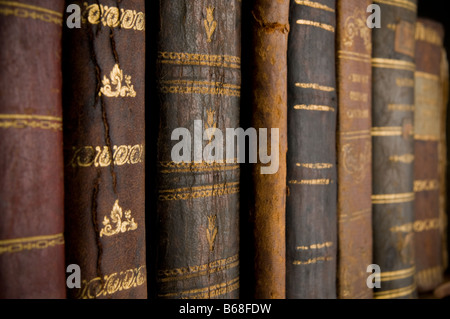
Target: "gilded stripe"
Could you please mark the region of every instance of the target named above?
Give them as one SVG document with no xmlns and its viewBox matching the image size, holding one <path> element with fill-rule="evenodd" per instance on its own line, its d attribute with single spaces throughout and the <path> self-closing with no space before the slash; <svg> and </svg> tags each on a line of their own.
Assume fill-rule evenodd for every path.
<svg viewBox="0 0 450 319">
<path fill-rule="evenodd" d="M 387 272 L 381 272 L 380 275 L 380 280 L 385 282 L 387 281 L 391 281 L 403 279 L 411 277 L 415 274 L 415 267 L 411 267 L 409 268 L 395 271 Z"/>
<path fill-rule="evenodd" d="M 403 134 L 403 128 L 401 127 L 373 127 L 371 133 L 372 136 L 402 136 Z"/>
<path fill-rule="evenodd" d="M 295 0 L 296 4 L 306 6 L 308 6 L 313 8 L 322 10 L 330 12 L 335 12 L 335 9 L 332 8 L 323 4 L 316 2 L 305 0 Z"/>
<path fill-rule="evenodd" d="M 203 288 L 187 290 L 174 293 L 159 294 L 158 297 L 178 297 L 182 299 L 204 299 L 217 297 L 231 292 L 235 290 L 239 289 L 239 276 L 231 280 L 223 282 L 222 283 Z"/>
<path fill-rule="evenodd" d="M 0 0 L 0 5 L 10 6 L 19 8 L 23 8 L 31 10 L 38 11 L 54 15 L 60 18 L 64 15 L 60 12 L 59 12 L 45 8 L 33 5 L 26 4 L 14 1 L 8 1 Z"/>
<path fill-rule="evenodd" d="M 160 81 L 160 83 L 165 84 L 189 85 L 196 85 L 207 86 L 222 87 L 234 89 L 241 89 L 241 85 L 230 84 L 219 82 L 201 81 L 181 80 L 162 80 L 164 81 Z"/>
<path fill-rule="evenodd" d="M 315 250 L 319 249 L 328 248 L 333 246 L 333 243 L 331 242 L 325 242 L 323 243 L 318 244 L 314 244 L 307 246 L 297 246 L 296 249 L 299 250 Z"/>
<path fill-rule="evenodd" d="M 415 77 L 425 78 L 426 79 L 438 82 L 440 82 L 440 77 L 434 74 L 420 71 L 415 71 Z"/>
<path fill-rule="evenodd" d="M 16 253 L 27 250 L 31 250 L 44 249 L 64 244 L 64 236 L 61 232 L 60 234 L 28 237 L 12 239 L 0 240 L 0 255 L 6 253 Z"/>
<path fill-rule="evenodd" d="M 332 261 L 333 259 L 333 257 L 318 257 L 314 258 L 311 258 L 305 261 L 301 261 L 297 260 L 293 261 L 293 264 L 296 265 L 307 265 L 316 264 L 316 263 Z"/>
<path fill-rule="evenodd" d="M 224 67 L 227 68 L 238 69 L 240 68 L 241 60 L 238 56 L 222 55 L 214 55 L 193 53 L 179 52 L 171 52 L 159 51 L 158 54 L 158 63 L 165 64 L 183 65 L 202 66 Z"/>
<path fill-rule="evenodd" d="M 393 69 L 404 70 L 408 71 L 415 72 L 416 68 L 414 63 L 406 61 L 393 59 L 377 58 L 372 58 L 372 66 L 376 68 L 384 68 Z"/>
<path fill-rule="evenodd" d="M 203 276 L 209 274 L 216 273 L 220 271 L 231 269 L 239 266 L 239 256 L 237 253 L 236 255 L 226 258 L 213 261 L 206 264 L 199 265 L 165 270 L 158 270 L 158 281 L 163 282 L 183 280 L 195 277 Z"/>
<path fill-rule="evenodd" d="M 195 199 L 200 198 L 220 196 L 235 194 L 239 192 L 239 182 L 232 182 L 234 183 L 218 184 L 210 185 L 195 187 L 187 188 L 183 188 L 168 190 L 160 190 L 158 200 L 162 201 L 181 200 Z"/>
<path fill-rule="evenodd" d="M 311 89 L 328 92 L 331 92 L 335 91 L 335 88 L 321 85 L 316 83 L 295 83 L 295 86 L 298 87 L 306 89 Z"/>
<path fill-rule="evenodd" d="M 312 179 L 308 180 L 302 180 L 298 181 L 296 180 L 292 180 L 288 182 L 289 184 L 300 185 L 328 185 L 332 184 L 332 180 L 328 179 Z"/>
<path fill-rule="evenodd" d="M 436 142 L 440 141 L 440 136 L 428 135 L 415 134 L 414 137 L 415 140 L 424 141 L 432 141 Z"/>
<path fill-rule="evenodd" d="M 5 119 L 10 120 L 14 119 L 29 120 L 38 120 L 53 121 L 62 122 L 62 117 L 49 116 L 43 115 L 38 115 L 18 114 L 0 114 L 0 120 Z"/>
<path fill-rule="evenodd" d="M 297 168 L 298 167 L 301 167 L 311 169 L 329 169 L 333 167 L 334 167 L 334 165 L 329 163 L 296 163 Z"/>
<path fill-rule="evenodd" d="M 321 105 L 308 105 L 302 104 L 300 105 L 296 105 L 295 104 L 294 109 L 299 110 L 320 111 L 327 112 L 333 112 L 336 110 L 332 107 Z"/>
<path fill-rule="evenodd" d="M 377 299 L 386 299 L 403 297 L 413 293 L 416 289 L 416 284 L 412 284 L 412 285 L 402 288 L 385 291 L 379 292 L 375 292 L 374 294 L 374 298 Z"/>
<path fill-rule="evenodd" d="M 417 6 L 416 4 L 406 0 L 374 0 L 374 3 L 384 4 L 386 5 L 395 6 L 409 10 L 415 12 L 417 12 Z"/>
<path fill-rule="evenodd" d="M 314 21 L 308 20 L 300 19 L 295 22 L 300 25 L 304 25 L 316 27 L 323 29 L 330 32 L 335 32 L 335 28 L 333 26 L 326 24 Z"/>
<path fill-rule="evenodd" d="M 415 193 L 401 193 L 397 194 L 384 194 L 372 195 L 372 204 L 386 204 L 403 203 L 410 202 L 414 201 L 415 195 Z"/>
<path fill-rule="evenodd" d="M 342 55 L 355 56 L 361 58 L 367 59 L 371 59 L 373 57 L 369 54 L 361 53 L 357 52 L 342 50 L 338 50 L 338 54 Z"/>
</svg>

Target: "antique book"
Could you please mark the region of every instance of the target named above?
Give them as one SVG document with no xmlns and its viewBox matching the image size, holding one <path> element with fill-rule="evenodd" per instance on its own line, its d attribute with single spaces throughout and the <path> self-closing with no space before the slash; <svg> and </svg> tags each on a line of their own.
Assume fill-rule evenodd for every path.
<svg viewBox="0 0 450 319">
<path fill-rule="evenodd" d="M 160 119 L 157 150 L 157 229 L 156 266 L 156 298 L 172 299 L 185 298 L 191 299 L 228 298 L 239 298 L 239 219 L 240 167 L 237 156 L 242 157 L 241 151 L 236 152 L 237 144 L 234 137 L 227 138 L 228 132 L 239 127 L 239 120 L 241 76 L 241 1 L 236 0 L 226 1 L 160 0 L 159 5 L 159 17 L 157 69 L 158 95 Z"/>
<path fill-rule="evenodd" d="M 414 151 L 415 157 L 414 166 L 415 218 L 412 226 L 415 238 L 416 280 L 418 292 L 428 292 L 436 288 L 443 281 L 442 249 L 440 205 L 439 144 L 441 136 L 442 91 L 441 80 L 441 65 L 444 30 L 440 23 L 425 18 L 418 18 L 416 24 L 416 31 L 415 35 L 416 45 L 415 98 L 414 143 Z"/>
<path fill-rule="evenodd" d="M 63 39 L 63 77 L 65 188 L 66 192 L 65 203 L 66 265 L 77 264 L 81 270 L 81 287 L 68 289 L 68 296 L 72 298 L 139 299 L 147 297 L 146 251 L 145 238 L 145 67 L 145 4 L 143 0 L 124 1 L 118 5 L 116 1 L 107 0 L 93 1 L 71 1 L 67 3 L 79 5 L 81 10 L 81 28 L 64 28 Z"/>
<path fill-rule="evenodd" d="M 447 163 L 447 150 L 448 152 L 447 144 L 448 140 L 447 135 L 447 118 L 449 98 L 449 88 L 450 84 L 449 79 L 449 66 L 446 49 L 442 48 L 440 77 L 442 94 L 440 117 L 440 136 L 438 150 L 439 148 L 439 165 L 438 169 L 440 193 L 439 198 L 439 208 L 441 224 L 442 252 L 442 267 L 445 272 L 447 269 L 449 260 L 448 249 L 448 230 L 449 232 L 447 209 L 448 205 L 447 194 L 448 186 L 446 181 L 448 172 Z"/>
<path fill-rule="evenodd" d="M 367 287 L 366 280 L 368 275 L 366 271 L 368 265 L 372 264 L 372 160 L 371 115 L 372 69 L 371 65 L 372 45 L 371 29 L 366 26 L 367 8 L 372 2 L 371 0 L 337 0 L 337 48 L 337 88 L 339 108 L 338 112 L 337 145 L 338 193 L 338 258 L 337 267 L 338 299 L 373 299 L 373 290 Z"/>
<path fill-rule="evenodd" d="M 66 298 L 64 252 L 64 202 L 62 112 L 61 38 L 64 7 L 63 1 L 28 0 L 19 2 L 13 1 L 0 1 L 0 146 L 2 150 L 0 160 L 0 299 L 57 299 Z"/>
<path fill-rule="evenodd" d="M 277 129 L 278 149 L 267 149 L 267 154 L 278 153 L 278 170 L 272 174 L 262 174 L 260 168 L 267 165 L 259 162 L 253 166 L 252 172 L 253 191 L 251 209 L 251 218 L 253 225 L 254 244 L 252 248 L 254 256 L 254 297 L 260 299 L 285 299 L 285 272 L 286 264 L 285 253 L 286 249 L 285 242 L 286 178 L 287 126 L 287 44 L 289 29 L 289 1 L 255 0 L 252 5 L 252 30 L 253 34 L 252 51 L 252 127 L 256 129 L 266 129 L 273 135 L 272 129 Z"/>
<path fill-rule="evenodd" d="M 415 25 L 417 14 L 417 1 L 375 0 L 374 3 L 380 6 L 382 15 L 381 28 L 373 28 L 372 81 L 372 97 L 373 189 L 372 201 L 373 207 L 373 263 L 380 267 L 380 288 L 375 288 L 374 297 L 378 299 L 405 298 L 416 298 L 414 246 L 414 233 L 410 226 L 414 221 L 414 117 Z"/>
<path fill-rule="evenodd" d="M 336 298 L 337 218 L 337 204 L 336 131 L 337 107 L 335 65 L 335 36 L 336 20 L 335 1 L 306 1 L 296 0 L 290 2 L 290 30 L 288 42 L 288 138 L 287 167 L 286 232 L 286 298 L 292 299 L 321 298 Z"/>
</svg>

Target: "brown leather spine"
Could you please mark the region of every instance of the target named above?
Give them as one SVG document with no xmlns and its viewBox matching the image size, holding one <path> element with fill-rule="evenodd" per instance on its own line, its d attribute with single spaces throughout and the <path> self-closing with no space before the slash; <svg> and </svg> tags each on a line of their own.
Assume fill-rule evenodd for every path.
<svg viewBox="0 0 450 319">
<path fill-rule="evenodd" d="M 417 287 L 419 292 L 427 292 L 436 288 L 443 281 L 442 256 L 442 247 L 440 209 L 439 197 L 440 193 L 439 166 L 439 143 L 441 131 L 442 93 L 441 79 L 440 75 L 444 29 L 441 24 L 431 20 L 419 18 L 416 24 L 416 61 L 415 84 L 415 120 L 414 124 L 415 138 L 414 186 L 415 196 L 415 217 L 413 228 L 415 234 L 416 276 Z"/>
<path fill-rule="evenodd" d="M 285 299 L 285 249 L 286 168 L 287 134 L 287 43 L 289 28 L 289 1 L 256 0 L 253 4 L 252 12 L 253 20 L 253 52 L 252 85 L 253 118 L 252 125 L 255 129 L 266 128 L 269 133 L 272 128 L 277 128 L 279 132 L 279 150 L 270 150 L 270 143 L 268 153 L 278 152 L 279 164 L 278 171 L 274 174 L 261 174 L 260 167 L 266 165 L 259 163 L 253 166 L 254 197 L 251 214 L 254 226 L 254 241 L 255 259 L 254 263 L 255 289 L 255 298 L 266 299 L 270 298 Z"/>
<path fill-rule="evenodd" d="M 26 0 L 28 1 L 0 1 L 0 150 L 0 247 L 0 298 L 52 298 L 65 298 L 64 236 L 63 183 L 61 72 L 61 37 L 62 31 L 63 1 Z"/>
<path fill-rule="evenodd" d="M 288 188 L 286 218 L 286 297 L 290 299 L 321 298 L 336 298 L 337 217 L 336 206 L 337 201 L 336 164 L 336 119 L 337 113 L 335 43 L 336 14 L 334 1 L 327 0 L 317 1 L 305 1 L 298 0 L 290 2 L 290 30 L 288 44 L 288 141 L 287 164 L 287 184 Z"/>
<path fill-rule="evenodd" d="M 447 162 L 447 154 L 448 150 L 447 143 L 448 140 L 446 130 L 447 132 L 447 118 L 449 98 L 449 67 L 446 48 L 442 48 L 441 70 L 440 71 L 442 94 L 442 101 L 440 117 L 441 120 L 440 125 L 439 156 L 439 167 L 440 193 L 439 197 L 440 199 L 440 213 L 441 225 L 442 247 L 442 267 L 445 272 L 447 269 L 449 260 L 448 249 L 448 218 L 447 213 L 448 201 L 446 196 L 448 187 L 446 180 L 448 172 Z"/>
<path fill-rule="evenodd" d="M 239 111 L 241 78 L 240 37 L 241 2 L 237 0 L 160 0 L 157 72 L 160 121 L 157 151 L 157 177 L 158 181 L 156 270 L 157 274 L 157 298 L 239 298 L 239 176 L 240 168 L 235 159 L 236 155 L 228 153 L 225 147 L 230 141 L 226 137 L 226 128 L 239 128 Z M 190 153 L 187 148 L 177 154 L 185 156 L 182 161 L 172 156 L 172 152 L 183 139 L 192 148 Z M 204 154 L 215 155 L 206 151 L 213 142 L 218 146 L 215 152 L 217 158 L 204 158 Z M 190 136 L 172 137 L 176 129 L 184 129 Z M 219 135 L 219 128 L 224 136 L 221 142 Z M 217 151 L 223 146 L 222 157 Z"/>
<path fill-rule="evenodd" d="M 338 165 L 338 267 L 337 275 L 338 289 L 338 299 L 364 299 L 373 298 L 373 291 L 365 285 L 368 274 L 366 270 L 368 265 L 372 264 L 372 206 L 371 202 L 372 186 L 372 144 L 370 131 L 371 127 L 371 87 L 372 83 L 371 70 L 372 40 L 371 31 L 366 24 L 367 15 L 366 10 L 372 0 L 337 0 L 337 78 L 339 111 L 338 116 L 338 141 L 337 145 Z"/>
<path fill-rule="evenodd" d="M 417 1 L 381 0 L 373 0 L 381 8 L 381 28 L 373 28 L 372 87 L 372 98 L 373 192 L 372 198 L 373 210 L 373 262 L 381 268 L 380 280 L 381 288 L 375 288 L 374 297 L 382 299 L 403 298 L 417 298 L 415 281 L 414 236 L 412 229 L 408 228 L 414 220 L 414 192 L 413 188 L 414 170 L 414 123 L 414 89 L 415 25 L 417 14 Z"/>
<path fill-rule="evenodd" d="M 144 0 L 118 1 L 67 1 L 78 4 L 82 12 L 81 29 L 64 29 L 63 61 L 64 83 L 64 142 L 66 199 L 65 203 L 67 248 L 66 259 L 67 264 L 78 264 L 81 269 L 81 288 L 68 289 L 69 298 L 147 298 L 145 231 L 145 161 L 144 157 L 145 139 L 145 5 Z"/>
</svg>

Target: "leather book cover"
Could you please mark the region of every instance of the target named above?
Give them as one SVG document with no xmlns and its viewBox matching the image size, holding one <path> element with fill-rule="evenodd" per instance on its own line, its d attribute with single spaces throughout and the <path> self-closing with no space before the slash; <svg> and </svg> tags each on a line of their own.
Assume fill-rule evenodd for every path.
<svg viewBox="0 0 450 319">
<path fill-rule="evenodd" d="M 335 42 L 336 16 L 336 2 L 331 0 L 311 1 L 294 0 L 290 4 L 290 30 L 288 42 L 288 130 L 286 224 L 286 299 L 314 299 L 336 298 L 337 218 L 336 126 L 337 112 Z"/>
<path fill-rule="evenodd" d="M 415 24 L 417 16 L 417 1 L 407 0 L 377 0 L 373 2 L 381 7 L 381 28 L 373 28 L 372 86 L 373 188 L 372 202 L 373 206 L 373 263 L 378 265 L 381 271 L 380 278 L 381 288 L 375 288 L 374 297 L 378 299 L 409 298 L 417 298 L 415 277 L 414 231 L 409 227 L 414 221 L 414 83 L 415 59 Z"/>
<path fill-rule="evenodd" d="M 222 298 L 231 299 L 239 297 L 239 219 L 240 167 L 236 154 L 226 147 L 234 144 L 227 139 L 226 130 L 239 128 L 239 117 L 241 85 L 241 1 L 235 0 L 160 0 L 159 5 L 158 54 L 156 67 L 158 87 L 159 127 L 157 151 L 157 204 L 156 291 L 156 297 L 168 299 L 199 299 Z"/>
<path fill-rule="evenodd" d="M 64 254 L 64 206 L 62 106 L 61 42 L 64 6 L 64 1 L 25 0 L 27 1 L 0 1 L 0 150 L 0 240 L 0 298 L 23 299 L 57 299 L 66 298 Z"/>
<path fill-rule="evenodd" d="M 102 0 L 98 1 L 66 1 L 67 5 L 74 3 L 81 7 L 81 28 L 64 28 L 63 43 L 64 153 L 65 167 L 66 265 L 77 264 L 81 269 L 81 288 L 68 289 L 68 297 L 73 298 L 136 299 L 147 298 L 146 247 L 145 238 L 145 63 L 145 4 L 143 0 L 118 1 Z"/>
<path fill-rule="evenodd" d="M 272 174 L 261 174 L 261 166 L 267 166 L 261 163 L 255 164 L 252 169 L 253 179 L 253 194 L 250 214 L 253 225 L 254 246 L 252 248 L 254 252 L 254 266 L 255 288 L 254 297 L 260 299 L 285 299 L 286 252 L 285 239 L 286 181 L 287 123 L 287 44 L 289 29 L 289 1 L 255 0 L 252 4 L 252 30 L 253 34 L 252 53 L 252 127 L 257 130 L 261 128 L 266 129 L 269 133 L 272 128 L 278 129 L 279 148 L 274 150 L 268 148 L 267 154 L 278 152 L 278 170 Z"/>
<path fill-rule="evenodd" d="M 440 76 L 444 29 L 439 23 L 428 19 L 418 18 L 416 24 L 416 53 L 415 94 L 414 149 L 415 154 L 414 169 L 415 217 L 413 225 L 415 235 L 416 280 L 418 292 L 428 292 L 436 288 L 443 281 L 442 248 L 440 209 L 439 149 L 442 101 L 443 96 Z"/>
<path fill-rule="evenodd" d="M 372 264 L 372 205 L 371 201 L 372 187 L 372 140 L 371 136 L 372 114 L 372 69 L 371 65 L 372 47 L 372 31 L 366 24 L 367 15 L 366 11 L 368 6 L 372 4 L 372 0 L 337 0 L 337 7 L 337 88 L 339 109 L 338 114 L 337 142 L 338 196 L 338 260 L 337 268 L 338 298 L 343 299 L 373 299 L 373 290 L 367 287 L 366 282 L 368 275 L 366 271 L 368 265 Z"/>
</svg>

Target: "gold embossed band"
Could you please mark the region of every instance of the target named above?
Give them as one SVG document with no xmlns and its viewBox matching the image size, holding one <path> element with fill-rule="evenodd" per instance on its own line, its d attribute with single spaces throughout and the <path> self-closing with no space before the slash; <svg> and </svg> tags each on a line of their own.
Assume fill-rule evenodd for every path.
<svg viewBox="0 0 450 319">
<path fill-rule="evenodd" d="M 158 63 L 163 64 L 183 65 L 202 66 L 222 67 L 225 68 L 240 69 L 241 65 L 241 60 L 238 56 L 222 55 L 214 55 L 193 53 L 177 52 L 158 52 Z"/>
<path fill-rule="evenodd" d="M 6 1 L 0 0 L 0 14 L 6 16 L 14 16 L 19 18 L 23 18 L 43 21 L 44 22 L 53 23 L 58 25 L 62 25 L 63 13 L 59 12 L 42 7 L 27 4 L 15 1 Z"/>
<path fill-rule="evenodd" d="M 335 12 L 335 9 L 332 8 L 328 6 L 318 2 L 315 2 L 307 0 L 295 0 L 295 2 L 296 4 L 306 6 L 311 7 L 315 9 L 318 9 L 330 12 Z"/>
<path fill-rule="evenodd" d="M 49 130 L 62 131 L 62 118 L 58 117 L 41 115 L 12 114 L 0 114 L 0 128 L 16 128 L 14 129 L 31 128 Z"/>
<path fill-rule="evenodd" d="M 300 19 L 295 22 L 300 25 L 304 25 L 316 27 L 331 32 L 335 32 L 335 28 L 331 25 L 326 24 L 314 21 L 308 20 Z"/>
<path fill-rule="evenodd" d="M 160 294 L 159 297 L 166 298 L 172 298 L 174 297 L 182 299 L 208 299 L 218 297 L 232 292 L 239 289 L 239 276 L 232 279 L 218 284 L 203 288 L 195 289 L 188 290 L 175 293 Z"/>
<path fill-rule="evenodd" d="M 300 105 L 295 105 L 294 108 L 296 110 L 319 111 L 324 112 L 334 112 L 335 110 L 335 108 L 329 106 L 321 105 L 308 105 L 302 104 Z"/>
<path fill-rule="evenodd" d="M 335 91 L 335 88 L 318 84 L 316 83 L 295 83 L 295 86 L 300 88 L 317 90 L 327 92 L 331 92 Z"/>
<path fill-rule="evenodd" d="M 411 193 L 387 194 L 382 194 L 372 195 L 372 204 L 388 204 L 403 203 L 410 202 L 414 201 L 415 195 L 414 191 Z"/>
<path fill-rule="evenodd" d="M 158 281 L 165 282 L 183 280 L 196 277 L 208 275 L 222 271 L 238 267 L 239 265 L 239 256 L 237 253 L 236 255 L 226 258 L 213 261 L 205 264 L 193 266 L 177 268 L 173 269 L 165 270 L 158 270 Z"/>
<path fill-rule="evenodd" d="M 70 163 L 71 167 L 108 167 L 112 165 L 118 166 L 129 165 L 133 165 L 141 163 L 144 161 L 144 144 L 138 144 L 136 145 L 115 145 L 111 148 L 107 146 L 85 146 L 77 148 L 73 148 L 73 154 Z"/>
<path fill-rule="evenodd" d="M 105 6 L 101 4 L 95 4 L 89 5 L 88 3 L 84 3 L 85 8 L 84 8 L 82 16 L 82 23 L 89 23 L 94 25 L 101 24 L 108 27 L 113 28 L 130 29 L 138 31 L 145 31 L 145 14 L 142 12 L 137 12 L 136 10 L 126 9 L 114 7 Z"/>
<path fill-rule="evenodd" d="M 400 60 L 391 59 L 379 58 L 372 58 L 372 67 L 377 68 L 381 68 L 394 69 L 415 72 L 416 68 L 414 63 L 406 61 Z"/>
<path fill-rule="evenodd" d="M 406 0 L 374 0 L 374 3 L 384 4 L 386 5 L 395 6 L 409 10 L 415 12 L 417 12 L 417 5 L 414 3 L 410 1 Z"/>
<path fill-rule="evenodd" d="M 389 299 L 403 297 L 411 294 L 416 290 L 416 286 L 417 285 L 413 284 L 412 285 L 402 288 L 395 289 L 386 291 L 376 292 L 374 294 L 374 298 L 377 299 Z"/>
<path fill-rule="evenodd" d="M 121 291 L 128 290 L 143 285 L 146 281 L 147 276 L 146 273 L 146 266 L 144 265 L 137 268 L 125 270 L 118 273 L 117 272 L 112 274 L 106 275 L 103 278 L 99 277 L 89 280 L 83 280 L 78 294 L 76 299 L 93 299 L 106 296 L 109 296 Z"/>
<path fill-rule="evenodd" d="M 239 182 L 230 182 L 232 183 L 227 183 L 201 186 L 181 188 L 176 189 L 164 190 L 160 190 L 158 199 L 161 201 L 182 200 L 210 197 L 230 195 L 235 194 L 239 192 Z"/>
<path fill-rule="evenodd" d="M 30 237 L 4 240 L 0 240 L 0 254 L 11 253 L 16 253 L 28 250 L 39 250 L 64 244 L 64 237 L 62 233 L 61 234 L 38 236 Z"/>
<path fill-rule="evenodd" d="M 236 170 L 240 167 L 235 158 L 232 163 L 225 163 L 207 162 L 197 163 L 193 162 L 189 163 L 183 163 L 185 162 L 178 163 L 170 161 L 171 162 L 159 162 L 160 169 L 159 172 L 164 174 L 177 173 L 202 172 L 224 171 L 231 170 Z"/>
<path fill-rule="evenodd" d="M 201 94 L 214 95 L 231 96 L 240 97 L 240 85 L 217 82 L 201 81 L 171 80 L 173 81 L 160 81 L 160 91 L 165 94 Z"/>
<path fill-rule="evenodd" d="M 380 275 L 380 279 L 382 282 L 398 280 L 407 278 L 411 277 L 415 275 L 415 267 L 410 267 L 410 268 L 393 271 L 387 272 L 381 272 Z"/>
</svg>

